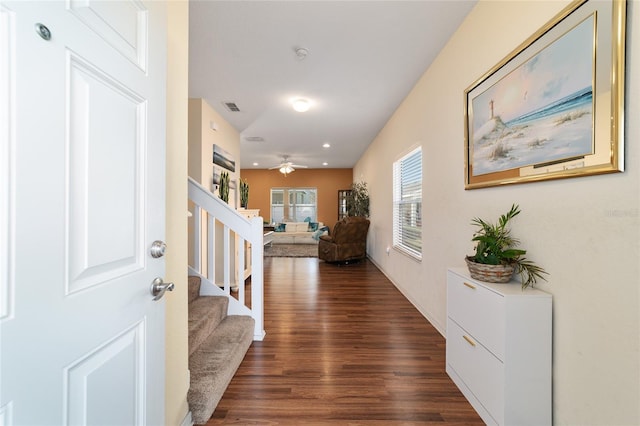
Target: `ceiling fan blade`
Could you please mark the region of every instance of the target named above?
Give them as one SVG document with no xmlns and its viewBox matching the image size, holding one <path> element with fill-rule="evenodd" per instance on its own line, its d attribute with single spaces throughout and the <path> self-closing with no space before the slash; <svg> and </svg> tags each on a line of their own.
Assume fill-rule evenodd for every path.
<svg viewBox="0 0 640 426">
<path fill-rule="evenodd" d="M 295 170 L 295 168 L 308 168 L 308 166 L 304 165 L 300 165 L 294 164 L 290 161 L 288 161 L 289 156 L 285 156 L 280 164 L 269 168 L 268 170 L 271 170 L 280 169 L 284 167 L 289 167 Z"/>
</svg>

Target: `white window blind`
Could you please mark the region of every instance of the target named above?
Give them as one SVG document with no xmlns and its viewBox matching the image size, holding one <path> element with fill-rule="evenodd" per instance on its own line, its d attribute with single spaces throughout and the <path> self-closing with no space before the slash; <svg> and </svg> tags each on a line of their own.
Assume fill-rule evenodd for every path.
<svg viewBox="0 0 640 426">
<path fill-rule="evenodd" d="M 394 247 L 418 259 L 422 258 L 422 184 L 422 157 L 421 148 L 417 148 L 393 164 L 393 239 Z"/>
</svg>

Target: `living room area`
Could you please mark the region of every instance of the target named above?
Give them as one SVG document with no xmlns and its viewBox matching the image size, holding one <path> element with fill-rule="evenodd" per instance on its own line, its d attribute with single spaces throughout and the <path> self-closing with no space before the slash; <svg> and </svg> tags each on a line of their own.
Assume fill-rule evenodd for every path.
<svg viewBox="0 0 640 426">
<path fill-rule="evenodd" d="M 269 234 L 266 238 L 265 253 L 274 245 L 317 245 L 320 234 L 327 234 L 346 213 L 343 195 L 341 200 L 341 194 L 350 189 L 353 183 L 353 168 L 300 168 L 291 173 L 284 174 L 276 170 L 248 168 L 237 169 L 233 171 L 222 168 L 211 161 L 213 145 L 224 152 L 237 164 L 242 164 L 241 157 L 240 135 L 224 118 L 203 99 L 189 99 L 189 172 L 191 177 L 217 195 L 219 186 L 214 183 L 214 176 L 219 174 L 219 170 L 226 170 L 229 174 L 231 181 L 228 204 L 242 212 L 240 193 L 238 189 L 240 180 L 249 187 L 248 203 L 246 210 L 263 218 L 265 234 Z M 317 257 L 317 248 L 303 247 L 297 249 L 306 253 L 314 253 Z M 208 123 L 216 123 L 216 131 L 211 130 Z M 282 226 L 276 230 L 277 224 Z"/>
</svg>

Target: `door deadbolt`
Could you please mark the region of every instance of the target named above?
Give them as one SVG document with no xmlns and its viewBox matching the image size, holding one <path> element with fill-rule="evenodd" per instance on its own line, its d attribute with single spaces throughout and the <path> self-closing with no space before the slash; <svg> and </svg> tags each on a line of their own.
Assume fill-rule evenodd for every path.
<svg viewBox="0 0 640 426">
<path fill-rule="evenodd" d="M 159 258 L 165 255 L 166 247 L 167 247 L 165 242 L 158 240 L 156 240 L 151 244 L 150 253 L 153 258 Z"/>
</svg>

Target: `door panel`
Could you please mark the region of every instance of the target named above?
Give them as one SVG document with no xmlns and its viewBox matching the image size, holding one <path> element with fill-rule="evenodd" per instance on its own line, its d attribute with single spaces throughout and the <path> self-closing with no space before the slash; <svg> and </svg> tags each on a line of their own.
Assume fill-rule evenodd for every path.
<svg viewBox="0 0 640 426">
<path fill-rule="evenodd" d="M 145 72 L 147 68 L 147 47 L 148 13 L 144 5 L 138 1 L 118 2 L 114 4 L 107 4 L 103 1 L 87 0 L 70 0 L 68 9 L 80 20 L 99 35 L 114 48 Z"/>
<path fill-rule="evenodd" d="M 102 424 L 109 425 L 144 424 L 144 412 L 138 409 L 144 406 L 144 360 L 146 355 L 144 345 L 144 333 L 145 323 L 141 322 L 132 328 L 76 362 L 66 369 L 66 376 L 64 393 L 68 396 L 65 413 L 67 418 L 66 424 Z M 105 394 L 110 395 L 108 399 L 98 397 Z M 123 380 L 112 380 L 118 376 Z"/>
<path fill-rule="evenodd" d="M 67 106 L 70 138 L 68 147 L 69 179 L 67 198 L 68 219 L 69 291 L 74 292 L 144 268 L 143 239 L 145 226 L 141 203 L 144 195 L 145 177 L 144 159 L 146 119 L 146 104 L 144 99 L 113 78 L 99 71 L 96 67 L 81 60 L 72 53 L 69 62 L 69 93 Z"/>
<path fill-rule="evenodd" d="M 153 259 L 148 251 L 153 240 L 164 240 L 164 171 L 166 63 L 166 3 L 153 1 L 1 1 L 0 47 L 9 46 L 15 60 L 0 64 L 2 94 L 15 93 L 11 101 L 0 98 L 2 124 L 9 122 L 11 131 L 0 130 L 0 230 L 2 237 L 0 251 L 10 253 L 0 259 L 0 316 L 1 362 L 0 424 L 58 424 L 160 425 L 164 424 L 164 300 L 153 302 L 150 290 L 153 279 L 164 275 L 164 258 Z M 34 31 L 36 22 L 44 24 L 52 33 L 48 41 Z"/>
</svg>

